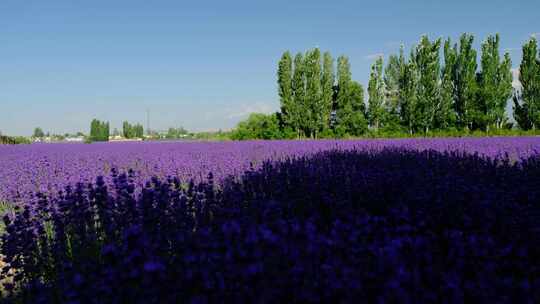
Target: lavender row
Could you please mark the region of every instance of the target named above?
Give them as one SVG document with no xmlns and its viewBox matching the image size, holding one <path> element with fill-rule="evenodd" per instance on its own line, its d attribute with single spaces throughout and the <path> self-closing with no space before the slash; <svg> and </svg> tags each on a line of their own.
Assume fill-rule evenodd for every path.
<svg viewBox="0 0 540 304">
<path fill-rule="evenodd" d="M 433 149 L 439 151 L 464 151 L 483 155 L 494 158 L 508 156 L 514 161 L 540 152 L 540 137 L 520 138 L 472 138 L 377 140 L 345 141 L 273 141 L 185 143 L 169 142 L 94 144 L 90 145 L 76 144 L 48 144 L 21 146 L 0 146 L 0 200 L 13 202 L 27 200 L 33 192 L 38 191 L 54 195 L 68 185 L 74 185 L 78 182 L 91 182 L 98 176 L 109 176 L 111 168 L 117 168 L 122 171 L 131 169 L 137 172 L 136 183 L 140 186 L 151 176 L 167 177 L 173 176 L 185 181 L 192 179 L 200 181 L 211 171 L 218 181 L 230 175 L 239 175 L 251 167 L 258 168 L 264 160 L 278 160 L 288 156 L 303 156 L 330 149 L 347 150 L 351 149 L 364 150 L 379 150 L 384 147 L 398 147 L 415 150 Z M 110 184 L 111 180 L 107 178 L 106 183 Z"/>
<path fill-rule="evenodd" d="M 3 269 L 5 290 L 13 292 L 19 302 L 104 303 L 245 303 L 313 302 L 422 303 L 538 303 L 540 299 L 540 155 L 534 155 L 518 163 L 458 152 L 415 151 L 394 148 L 377 151 L 331 151 L 266 163 L 235 178 L 225 178 L 218 184 L 211 175 L 201 183 L 190 183 L 187 187 L 177 178 L 152 178 L 137 195 L 136 176 L 113 173 L 111 185 L 99 176 L 93 184 L 78 184 L 54 198 L 38 195 L 38 200 L 14 215 L 5 217 L 7 233 L 2 237 L 2 253 L 7 266 Z"/>
</svg>

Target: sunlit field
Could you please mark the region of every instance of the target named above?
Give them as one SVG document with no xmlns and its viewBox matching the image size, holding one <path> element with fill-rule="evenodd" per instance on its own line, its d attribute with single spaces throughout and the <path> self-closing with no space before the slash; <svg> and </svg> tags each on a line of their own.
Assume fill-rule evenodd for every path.
<svg viewBox="0 0 540 304">
<path fill-rule="evenodd" d="M 104 144 L 44 144 L 0 147 L 0 200 L 11 202 L 4 209 L 6 228 L 1 240 L 5 264 L 4 293 L 26 301 L 83 301 L 90 298 L 96 303 L 129 301 L 134 302 L 290 302 L 345 301 L 356 298 L 387 302 L 484 302 L 496 299 L 503 293 L 513 303 L 539 298 L 540 222 L 540 138 L 515 138 L 367 140 L 363 141 L 293 141 L 112 143 Z"/>
</svg>

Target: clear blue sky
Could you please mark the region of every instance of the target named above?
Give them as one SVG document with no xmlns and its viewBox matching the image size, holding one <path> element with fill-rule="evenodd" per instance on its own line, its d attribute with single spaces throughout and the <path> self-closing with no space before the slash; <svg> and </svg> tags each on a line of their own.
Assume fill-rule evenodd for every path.
<svg viewBox="0 0 540 304">
<path fill-rule="evenodd" d="M 500 32 L 503 48 L 511 52 L 515 67 L 519 65 L 521 44 L 532 34 L 540 32 L 540 1 L 457 0 L 451 1 L 291 1 L 174 1 L 102 0 L 83 1 L 67 0 L 0 0 L 0 131 L 15 135 L 29 135 L 36 126 L 55 133 L 87 131 L 92 117 L 110 120 L 113 126 L 120 127 L 122 120 L 145 123 L 145 109 L 150 108 L 152 128 L 157 129 L 181 125 L 192 130 L 228 129 L 252 111 L 267 112 L 278 109 L 275 75 L 276 64 L 283 50 L 302 51 L 317 46 L 336 55 L 345 54 L 350 57 L 354 78 L 365 86 L 374 55 L 396 53 L 401 42 L 408 48 L 424 33 L 432 38 L 449 36 L 456 39 L 462 31 L 476 34 L 477 43 L 491 33 Z"/>
</svg>

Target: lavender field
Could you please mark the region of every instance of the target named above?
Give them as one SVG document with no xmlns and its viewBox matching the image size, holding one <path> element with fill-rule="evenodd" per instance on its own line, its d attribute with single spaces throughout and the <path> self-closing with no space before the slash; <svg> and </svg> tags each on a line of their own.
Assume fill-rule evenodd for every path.
<svg viewBox="0 0 540 304">
<path fill-rule="evenodd" d="M 97 176 L 104 176 L 107 182 L 111 182 L 110 173 L 111 167 L 126 172 L 130 169 L 135 170 L 136 182 L 141 187 L 151 176 L 166 177 L 177 177 L 183 181 L 203 181 L 210 171 L 218 181 L 230 175 L 237 176 L 251 168 L 258 168 L 264 160 L 276 161 L 287 158 L 313 154 L 321 151 L 336 150 L 380 150 L 386 147 L 402 148 L 414 150 L 459 151 L 472 154 L 477 153 L 494 159 L 508 157 L 512 162 L 540 153 L 540 137 L 501 137 L 499 138 L 475 138 L 368 140 L 348 141 L 330 140 L 308 141 L 257 141 L 235 142 L 165 142 L 94 144 L 90 145 L 78 144 L 37 144 L 29 146 L 0 146 L 0 201 L 16 202 L 27 198 L 37 191 L 54 195 L 68 185 L 74 185 L 78 182 L 93 182 Z"/>
<path fill-rule="evenodd" d="M 509 303 L 532 303 L 540 300 L 540 138 L 486 138 L 331 141 L 170 142 L 85 144 L 39 144 L 24 146 L 0 146 L 0 200 L 17 207 L 3 216 L 6 227 L 2 239 L 4 296 L 24 302 L 154 303 L 273 302 L 352 302 L 356 298 L 369 302 L 439 303 L 486 302 Z"/>
</svg>

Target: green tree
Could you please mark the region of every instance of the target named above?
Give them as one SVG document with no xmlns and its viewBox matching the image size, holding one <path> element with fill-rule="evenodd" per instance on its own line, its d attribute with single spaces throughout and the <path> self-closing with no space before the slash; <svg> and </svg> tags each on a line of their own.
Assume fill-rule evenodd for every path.
<svg viewBox="0 0 540 304">
<path fill-rule="evenodd" d="M 442 130 L 455 126 L 456 121 L 455 106 L 455 97 L 454 74 L 456 68 L 457 56 L 457 52 L 455 48 L 452 48 L 450 38 L 444 42 L 444 66 L 442 70 L 440 94 L 440 98 L 434 120 L 434 128 Z"/>
<path fill-rule="evenodd" d="M 369 122 L 371 126 L 377 129 L 381 126 L 381 122 L 384 116 L 384 96 L 383 69 L 383 60 L 380 56 L 372 66 L 368 88 L 369 99 L 368 102 L 368 112 Z"/>
<path fill-rule="evenodd" d="M 415 118 L 417 104 L 418 80 L 419 79 L 416 64 L 414 60 L 416 56 L 414 48 L 411 51 L 410 59 L 404 66 L 400 79 L 400 89 L 399 93 L 400 109 L 400 119 L 402 123 L 411 135 L 415 132 L 416 128 L 416 116 Z"/>
<path fill-rule="evenodd" d="M 33 135 L 34 138 L 43 138 L 45 135 L 43 131 L 40 127 L 36 127 L 34 130 Z"/>
<path fill-rule="evenodd" d="M 520 77 L 519 77 L 522 87 L 521 97 L 523 101 L 524 106 L 527 110 L 527 115 L 533 130 L 540 128 L 540 59 L 538 58 L 537 41 L 533 36 L 523 47 L 522 52 L 522 60 L 520 66 Z"/>
<path fill-rule="evenodd" d="M 501 128 L 505 119 L 505 110 L 508 100 L 511 96 L 512 92 L 512 84 L 511 63 L 510 57 L 507 52 L 501 62 L 499 51 L 500 38 L 498 34 L 494 36 L 490 36 L 482 43 L 481 50 L 481 71 L 479 79 L 478 88 L 477 110 L 482 118 L 478 124 L 483 126 L 488 133 L 491 125 L 499 129 Z"/>
<path fill-rule="evenodd" d="M 528 130 L 532 129 L 532 123 L 528 115 L 529 113 L 528 109 L 528 105 L 525 103 L 520 103 L 520 99 L 521 99 L 518 93 L 516 93 L 513 97 L 513 115 L 520 129 L 524 130 Z"/>
<path fill-rule="evenodd" d="M 325 52 L 323 56 L 323 68 L 321 80 L 322 95 L 321 104 L 321 116 L 319 122 L 320 124 L 318 129 L 323 130 L 329 129 L 330 125 L 331 113 L 333 108 L 333 104 L 334 86 L 335 81 L 334 60 L 329 52 Z"/>
<path fill-rule="evenodd" d="M 512 63 L 510 55 L 508 52 L 505 52 L 504 57 L 500 65 L 499 64 L 497 79 L 498 77 L 497 90 L 497 96 L 496 109 L 494 114 L 495 118 L 496 127 L 499 129 L 503 128 L 507 120 L 506 113 L 506 108 L 509 100 L 512 96 L 513 90 L 512 81 L 513 83 L 512 67 Z"/>
<path fill-rule="evenodd" d="M 385 128 L 396 129 L 400 123 L 400 92 L 402 89 L 400 86 L 400 78 L 403 72 L 405 61 L 403 54 L 403 47 L 401 47 L 399 56 L 395 55 L 390 55 L 387 66 L 385 67 L 384 74 L 384 84 L 385 100 L 384 104 L 385 112 L 385 116 L 382 120 Z"/>
<path fill-rule="evenodd" d="M 417 113 L 416 116 L 419 125 L 426 134 L 433 128 L 435 115 L 440 99 L 439 85 L 440 63 L 439 57 L 441 40 L 439 38 L 432 43 L 427 36 L 422 36 L 420 43 L 417 47 L 415 60 L 417 65 L 419 78 L 418 87 Z"/>
<path fill-rule="evenodd" d="M 110 129 L 109 122 L 102 122 L 96 119 L 91 120 L 90 133 L 90 140 L 93 141 L 108 141 L 109 139 Z"/>
<path fill-rule="evenodd" d="M 455 104 L 458 126 L 472 129 L 472 117 L 475 101 L 477 97 L 477 83 L 476 79 L 477 61 L 477 52 L 473 47 L 474 37 L 469 34 L 462 34 L 460 38 L 459 53 L 457 50 L 457 43 L 454 47 L 456 50 L 457 56 L 457 60 L 453 78 L 455 89 L 455 93 L 456 97 Z"/>
<path fill-rule="evenodd" d="M 351 81 L 349 87 L 349 97 L 352 113 L 349 118 L 347 125 L 348 133 L 354 136 L 358 136 L 362 135 L 366 133 L 368 129 L 368 123 L 366 117 L 366 108 L 364 100 L 364 89 L 361 84 L 355 81 Z"/>
<path fill-rule="evenodd" d="M 124 121 L 122 127 L 122 131 L 123 137 L 128 139 L 131 138 L 132 138 L 132 128 L 131 124 L 127 121 Z"/>
<path fill-rule="evenodd" d="M 352 114 L 352 106 L 350 102 L 350 92 L 352 75 L 351 75 L 349 59 L 345 56 L 339 56 L 337 60 L 337 86 L 335 89 L 336 93 L 335 108 L 335 118 L 334 129 L 341 137 L 347 133 L 347 122 L 349 121 Z"/>
<path fill-rule="evenodd" d="M 302 129 L 304 125 L 304 101 L 306 97 L 306 85 L 304 67 L 304 61 L 303 56 L 300 52 L 295 56 L 294 63 L 294 71 L 293 75 L 292 86 L 294 110 L 298 114 L 293 117 L 295 117 L 293 126 L 299 138 L 303 133 Z"/>
<path fill-rule="evenodd" d="M 277 113 L 274 113 L 269 115 L 258 113 L 253 113 L 246 120 L 239 122 L 236 128 L 232 133 L 231 138 L 235 140 L 264 139 L 264 140 L 275 139 L 279 139 L 283 137 L 280 131 L 278 118 Z"/>
<path fill-rule="evenodd" d="M 294 102 L 293 89 L 292 76 L 293 78 L 293 66 L 292 57 L 289 51 L 286 51 L 282 56 L 279 62 L 278 69 L 278 91 L 280 99 L 282 117 L 284 125 L 289 128 L 294 129 L 296 128 L 297 115 L 296 106 Z"/>
<path fill-rule="evenodd" d="M 93 119 L 91 122 L 90 131 L 90 140 L 93 141 L 97 141 L 99 137 L 99 123 L 97 119 Z"/>
<path fill-rule="evenodd" d="M 319 128 L 322 124 L 322 122 L 323 100 L 321 85 L 321 55 L 319 49 L 317 48 L 307 52 L 305 62 L 306 90 L 305 107 L 303 108 L 303 112 L 306 118 L 306 133 L 309 137 L 316 138 L 318 134 Z"/>
</svg>

